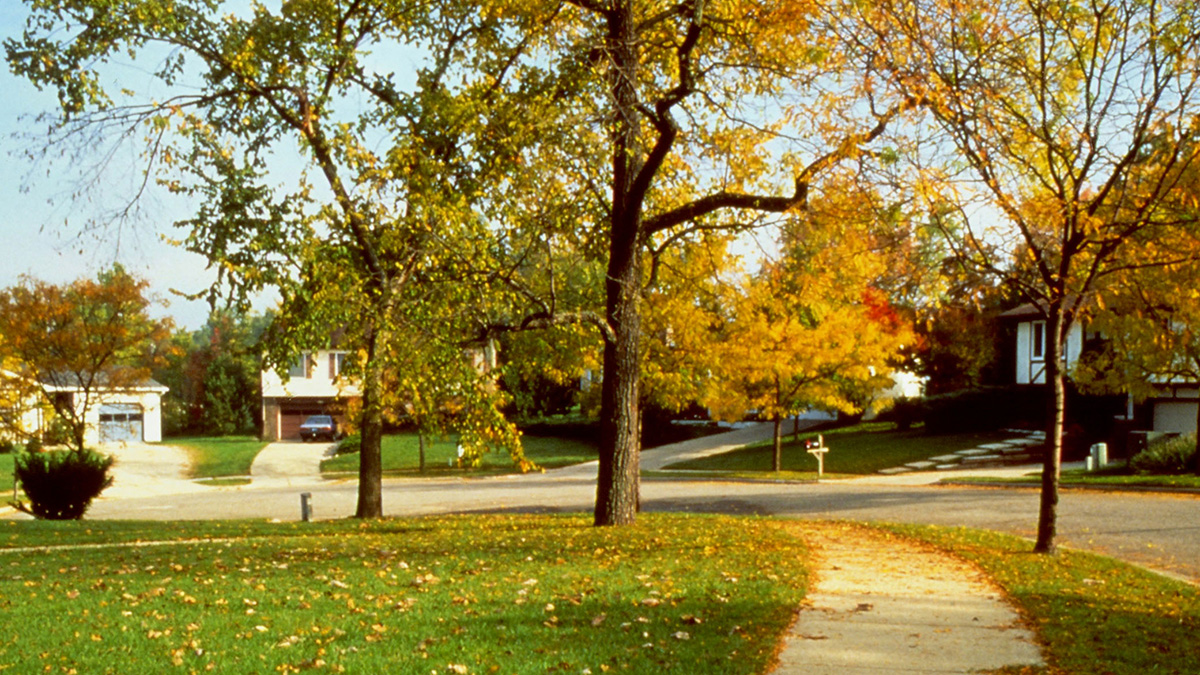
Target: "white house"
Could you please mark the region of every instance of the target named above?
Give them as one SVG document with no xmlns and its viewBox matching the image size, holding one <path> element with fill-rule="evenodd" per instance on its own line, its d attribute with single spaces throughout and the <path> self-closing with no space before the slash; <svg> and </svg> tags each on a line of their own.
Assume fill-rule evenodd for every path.
<svg viewBox="0 0 1200 675">
<path fill-rule="evenodd" d="M 146 379 L 136 384 L 111 387 L 104 384 L 101 377 L 101 383 L 93 388 L 84 419 L 86 425 L 84 439 L 86 445 L 120 442 L 160 442 L 162 438 L 162 396 L 170 389 L 151 379 Z M 28 400 L 18 406 L 19 410 L 8 410 L 5 414 L 20 416 L 19 426 L 25 434 L 30 434 L 45 431 L 52 417 L 50 403 Z M 83 387 L 70 383 L 73 377 L 60 377 L 43 383 L 41 389 L 47 395 L 63 401 L 78 412 L 84 404 Z"/>
<path fill-rule="evenodd" d="M 1048 344 L 1046 338 L 1046 321 L 1032 304 L 1027 304 L 1001 314 L 1002 318 L 1017 320 L 1016 337 L 1016 384 L 1045 384 L 1045 360 Z M 1065 363 L 1068 369 L 1077 363 L 1082 352 L 1086 334 L 1080 324 L 1076 321 L 1068 332 L 1064 347 Z"/>
<path fill-rule="evenodd" d="M 341 376 L 349 352 L 337 350 L 319 350 L 301 355 L 291 364 L 286 379 L 273 370 L 265 370 L 261 376 L 263 415 L 263 440 L 299 439 L 299 427 L 307 416 L 315 414 L 329 414 L 337 418 L 340 426 L 345 424 L 345 409 L 348 404 L 361 398 L 361 390 L 358 383 Z"/>
<path fill-rule="evenodd" d="M 1015 383 L 1025 385 L 1045 385 L 1046 322 L 1036 307 L 1031 304 L 1025 304 L 1001 314 L 1002 318 L 1016 321 L 1016 363 Z M 1162 384 L 1157 387 L 1158 394 L 1147 399 L 1145 404 L 1144 424 L 1154 431 L 1189 433 L 1197 430 L 1197 406 L 1200 402 L 1200 386 L 1196 383 Z M 1075 322 L 1069 330 L 1064 347 L 1064 362 L 1068 371 L 1077 363 L 1088 340 L 1099 337 L 1099 333 L 1086 331 L 1080 322 Z M 1131 399 L 1126 415 L 1132 420 L 1135 416 L 1135 407 Z"/>
</svg>

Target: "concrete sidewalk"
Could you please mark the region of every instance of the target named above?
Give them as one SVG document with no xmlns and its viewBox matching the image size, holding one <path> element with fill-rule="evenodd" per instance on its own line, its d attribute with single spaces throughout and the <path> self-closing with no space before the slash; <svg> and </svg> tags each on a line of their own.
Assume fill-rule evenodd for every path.
<svg viewBox="0 0 1200 675">
<path fill-rule="evenodd" d="M 1034 637 L 992 582 L 970 564 L 939 551 L 881 532 L 843 523 L 806 522 L 796 525 L 813 551 L 815 583 L 786 639 L 774 675 L 877 675 L 883 673 L 967 673 L 1011 667 L 1045 665 Z"/>
</svg>

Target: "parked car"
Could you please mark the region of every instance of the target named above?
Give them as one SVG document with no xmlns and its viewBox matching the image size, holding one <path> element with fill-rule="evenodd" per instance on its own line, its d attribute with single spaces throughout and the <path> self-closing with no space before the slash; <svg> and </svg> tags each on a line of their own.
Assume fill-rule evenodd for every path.
<svg viewBox="0 0 1200 675">
<path fill-rule="evenodd" d="M 337 440 L 338 434 L 336 419 L 329 415 L 311 415 L 304 421 L 300 427 L 300 434 L 302 441 L 307 441 L 324 438 L 329 441 Z"/>
</svg>

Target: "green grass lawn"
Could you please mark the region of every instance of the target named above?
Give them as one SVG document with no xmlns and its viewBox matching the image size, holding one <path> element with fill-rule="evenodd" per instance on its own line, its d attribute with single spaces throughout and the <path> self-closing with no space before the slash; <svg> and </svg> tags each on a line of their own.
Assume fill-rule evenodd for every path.
<svg viewBox="0 0 1200 675">
<path fill-rule="evenodd" d="M 912 526 L 888 526 L 895 531 L 933 543 L 980 565 L 1024 611 L 1045 643 L 1050 667 L 1048 673 L 1104 673 L 1112 675 L 1142 675 L 1146 673 L 1200 674 L 1200 652 L 1195 643 L 1200 630 L 1200 588 L 1100 556 L 1066 550 L 1055 556 L 1033 555 L 1031 542 L 1011 536 L 975 530 Z"/>
<path fill-rule="evenodd" d="M 250 468 L 256 455 L 268 444 L 252 436 L 229 436 L 227 437 L 174 437 L 165 439 L 164 444 L 182 447 L 188 451 L 192 463 L 190 475 L 194 478 L 214 478 L 230 476 L 246 476 L 250 474 Z"/>
<path fill-rule="evenodd" d="M 0 553 L 0 671 L 24 672 L 417 673 L 762 673 L 766 669 L 804 594 L 805 547 L 774 520 L 645 514 L 631 528 L 595 528 L 582 516 L 481 516 L 382 521 L 299 524 L 14 523 L 0 523 L 0 547 L 54 544 L 49 550 Z M 112 545 L 132 537 L 146 542 L 184 538 L 191 541 L 153 546 Z M 71 548 L 69 544 L 108 541 L 106 548 Z"/>
<path fill-rule="evenodd" d="M 12 493 L 14 478 L 14 453 L 6 453 L 0 454 L 0 497 L 11 497 Z M 5 503 L 7 499 L 0 499 L 0 504 Z"/>
<path fill-rule="evenodd" d="M 597 459 L 597 447 L 595 443 L 581 439 L 526 435 L 521 438 L 526 456 L 544 468 L 553 468 Z M 484 454 L 482 467 L 466 470 L 451 466 L 456 454 L 457 440 L 452 437 L 441 439 L 428 439 L 426 449 L 426 475 L 461 475 L 468 471 L 471 475 L 513 472 L 515 468 L 505 452 L 492 452 Z M 418 439 L 415 433 L 386 434 L 382 443 L 382 457 L 384 474 L 393 476 L 419 475 L 419 460 Z M 358 453 L 336 456 L 321 463 L 321 470 L 326 473 L 357 472 L 359 464 Z"/>
<path fill-rule="evenodd" d="M 891 423 L 866 423 L 853 426 L 820 432 L 830 450 L 825 456 L 825 472 L 827 476 L 872 474 L 884 469 L 1005 439 L 1013 435 L 998 432 L 927 435 L 920 429 L 901 431 L 893 429 Z M 771 472 L 772 448 L 769 440 L 731 452 L 700 459 L 677 463 L 665 468 L 677 470 L 699 470 L 740 473 L 751 472 Z M 805 440 L 817 438 L 817 432 L 806 432 L 801 434 L 798 442 L 792 442 L 790 435 L 785 437 L 782 452 L 782 469 L 799 478 L 816 476 L 817 460 L 805 450 Z"/>
</svg>

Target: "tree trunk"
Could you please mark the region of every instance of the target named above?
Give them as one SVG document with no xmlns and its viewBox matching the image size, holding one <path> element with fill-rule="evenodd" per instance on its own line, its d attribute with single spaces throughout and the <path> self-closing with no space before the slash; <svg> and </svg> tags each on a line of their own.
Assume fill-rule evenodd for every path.
<svg viewBox="0 0 1200 675">
<path fill-rule="evenodd" d="M 367 358 L 364 365 L 363 384 L 362 415 L 360 427 L 361 437 L 358 500 L 355 518 L 379 518 L 383 516 L 381 479 L 382 475 L 381 449 L 382 429 L 382 369 L 377 356 L 378 334 L 377 329 L 371 329 L 366 338 Z"/>
<path fill-rule="evenodd" d="M 630 2 L 617 2 L 606 14 L 608 32 L 606 41 L 612 74 L 610 84 L 616 116 L 613 131 L 613 157 L 612 212 L 610 216 L 609 253 L 606 282 L 606 318 L 612 331 L 611 339 L 606 340 L 603 371 L 598 485 L 594 521 L 597 526 L 633 524 L 639 501 L 640 411 L 639 406 L 640 352 L 640 297 L 642 278 L 640 255 L 643 195 L 635 194 L 635 181 L 642 164 L 637 132 L 641 116 L 633 83 L 637 82 L 636 29 Z"/>
<path fill-rule="evenodd" d="M 777 414 L 773 418 L 773 453 L 772 470 L 779 473 L 782 469 L 782 419 L 781 415 Z"/>
<path fill-rule="evenodd" d="M 637 350 L 637 344 L 615 346 L 607 347 L 601 420 L 601 442 L 598 480 L 594 519 L 596 525 L 626 525 L 634 522 L 638 505 L 640 440 L 638 436 L 638 374 L 636 369 L 630 372 L 630 367 L 637 359 L 628 352 Z M 607 356 L 611 352 L 618 352 L 617 356 Z M 608 366 L 609 362 L 615 362 L 613 367 Z"/>
<path fill-rule="evenodd" d="M 1046 328 L 1045 373 L 1046 382 L 1053 388 L 1048 404 L 1045 455 L 1043 469 L 1037 540 L 1034 552 L 1052 554 L 1056 552 L 1057 507 L 1059 500 L 1059 483 L 1063 442 L 1063 431 L 1065 416 L 1065 390 L 1062 358 L 1064 346 L 1065 330 L 1062 306 L 1051 305 Z"/>
<path fill-rule="evenodd" d="M 630 260 L 623 266 L 611 264 L 608 285 L 608 320 L 614 328 L 615 340 L 606 343 L 602 391 L 599 469 L 594 519 L 595 525 L 624 525 L 633 523 L 638 506 L 640 433 L 639 385 L 640 373 L 640 318 L 638 304 L 640 285 L 640 270 L 635 260 Z"/>
<path fill-rule="evenodd" d="M 419 472 L 424 473 L 426 469 L 426 445 L 424 432 L 418 429 L 419 468 Z"/>
</svg>

